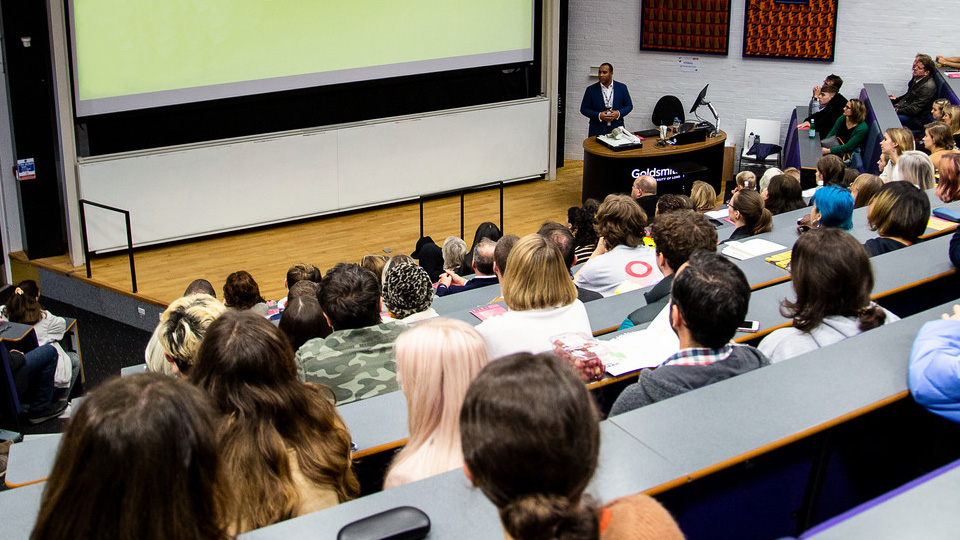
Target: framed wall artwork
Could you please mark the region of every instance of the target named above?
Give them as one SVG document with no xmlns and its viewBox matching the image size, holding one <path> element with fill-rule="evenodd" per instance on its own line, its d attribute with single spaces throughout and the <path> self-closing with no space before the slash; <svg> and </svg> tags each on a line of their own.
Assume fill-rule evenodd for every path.
<svg viewBox="0 0 960 540">
<path fill-rule="evenodd" d="M 829 62 L 834 60 L 838 0 L 745 0 L 745 9 L 743 47 L 742 57 L 782 58 Z"/>
<path fill-rule="evenodd" d="M 640 31 L 640 50 L 651 50 L 724 55 L 728 55 L 730 8 L 731 0 L 642 0 Z"/>
</svg>

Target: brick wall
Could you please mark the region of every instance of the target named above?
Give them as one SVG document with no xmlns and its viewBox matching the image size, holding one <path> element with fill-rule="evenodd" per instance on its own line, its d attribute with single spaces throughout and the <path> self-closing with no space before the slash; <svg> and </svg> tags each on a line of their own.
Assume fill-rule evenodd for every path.
<svg viewBox="0 0 960 540">
<path fill-rule="evenodd" d="M 833 71 L 844 78 L 842 92 L 847 98 L 857 97 L 864 83 L 883 83 L 889 92 L 898 95 L 905 91 L 914 55 L 921 51 L 931 55 L 960 56 L 960 42 L 956 41 L 955 18 L 946 14 L 930 15 L 933 6 L 910 5 L 890 0 L 843 0 L 839 4 L 835 61 L 831 63 L 741 58 L 745 0 L 732 0 L 729 56 L 702 56 L 698 73 L 679 72 L 678 56 L 697 56 L 689 53 L 639 51 L 640 0 L 570 0 L 569 17 L 566 110 L 565 155 L 566 159 L 582 159 L 582 142 L 587 134 L 587 120 L 578 113 L 583 89 L 598 80 L 589 76 L 590 68 L 608 60 L 615 66 L 614 78 L 628 85 L 635 109 L 626 119 L 627 127 L 635 131 L 652 127 L 650 116 L 658 98 L 667 94 L 677 95 L 688 109 L 701 88 L 709 82 L 708 98 L 720 113 L 722 128 L 739 147 L 743 140 L 743 128 L 746 117 L 781 120 L 781 144 L 792 108 L 809 102 L 812 87 Z M 711 121 L 713 117 L 705 109 L 700 115 Z"/>
</svg>

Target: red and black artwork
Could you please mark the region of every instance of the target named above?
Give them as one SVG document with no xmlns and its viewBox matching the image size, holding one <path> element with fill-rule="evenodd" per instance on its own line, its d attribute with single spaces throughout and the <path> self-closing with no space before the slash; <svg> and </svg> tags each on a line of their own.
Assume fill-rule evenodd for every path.
<svg viewBox="0 0 960 540">
<path fill-rule="evenodd" d="M 640 50 L 651 50 L 689 52 L 724 55 L 728 53 L 730 11 L 731 0 L 643 0 L 641 14 Z"/>
<path fill-rule="evenodd" d="M 833 61 L 834 57 L 838 0 L 809 0 L 805 2 L 785 2 L 781 0 L 746 0 L 743 47 L 743 57 L 785 58 L 816 61 Z"/>
</svg>

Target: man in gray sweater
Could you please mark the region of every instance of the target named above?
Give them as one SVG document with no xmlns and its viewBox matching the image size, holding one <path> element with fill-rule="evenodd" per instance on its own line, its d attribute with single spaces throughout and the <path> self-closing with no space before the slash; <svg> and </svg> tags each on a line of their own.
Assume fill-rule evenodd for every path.
<svg viewBox="0 0 960 540">
<path fill-rule="evenodd" d="M 768 365 L 770 361 L 755 347 L 730 343 L 747 313 L 750 294 L 750 287 L 742 271 L 722 255 L 705 251 L 695 251 L 677 273 L 672 283 L 670 313 L 670 322 L 679 339 L 680 351 L 669 358 L 658 367 L 641 371 L 638 382 L 625 388 L 612 407 L 610 415 L 616 415 Z"/>
</svg>

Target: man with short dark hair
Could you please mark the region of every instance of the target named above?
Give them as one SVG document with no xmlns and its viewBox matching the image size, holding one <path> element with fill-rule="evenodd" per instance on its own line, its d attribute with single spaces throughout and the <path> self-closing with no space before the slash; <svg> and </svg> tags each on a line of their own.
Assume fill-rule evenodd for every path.
<svg viewBox="0 0 960 540">
<path fill-rule="evenodd" d="M 561 254 L 569 272 L 572 267 L 577 263 L 577 258 L 575 252 L 575 237 L 568 227 L 556 222 L 545 222 L 537 233 L 542 236 L 550 243 L 557 247 Z M 588 302 L 602 298 L 602 294 L 577 286 L 578 299 L 582 302 Z"/>
<path fill-rule="evenodd" d="M 494 252 L 494 273 L 502 284 L 503 274 L 506 268 L 506 264 L 509 254 L 513 247 L 520 238 L 516 235 L 504 235 L 496 242 L 496 246 Z"/>
<path fill-rule="evenodd" d="M 183 295 L 184 297 L 196 294 L 206 294 L 216 298 L 216 291 L 210 282 L 205 279 L 196 279 L 188 285 Z"/>
<path fill-rule="evenodd" d="M 326 319 L 333 331 L 328 337 L 310 339 L 295 353 L 299 379 L 328 386 L 333 390 L 338 405 L 395 391 L 399 388 L 396 378 L 396 364 L 393 352 L 393 343 L 406 328 L 403 324 L 381 322 L 381 293 L 380 282 L 374 274 L 356 264 L 339 263 L 322 280 L 317 296 Z"/>
<path fill-rule="evenodd" d="M 484 237 L 475 248 L 473 254 L 472 266 L 476 276 L 468 281 L 450 270 L 440 276 L 439 285 L 436 291 L 437 296 L 444 296 L 491 285 L 498 283 L 498 279 L 494 271 L 494 254 L 497 243 Z"/>
<path fill-rule="evenodd" d="M 633 107 L 631 98 L 625 84 L 613 80 L 613 66 L 609 63 L 602 63 L 598 70 L 599 82 L 588 86 L 582 100 L 580 109 L 581 113 L 589 119 L 589 136 L 603 135 L 624 124 L 623 118 L 631 112 Z"/>
<path fill-rule="evenodd" d="M 818 132 L 825 134 L 831 130 L 839 117 L 842 116 L 847 100 L 840 92 L 836 86 L 826 85 L 821 88 L 818 98 L 822 109 L 806 118 L 804 122 L 798 125 L 798 128 L 802 128 L 809 127 L 813 121 L 814 129 Z"/>
<path fill-rule="evenodd" d="M 634 180 L 631 193 L 631 197 L 636 200 L 647 216 L 647 223 L 650 224 L 654 219 L 656 212 L 656 206 L 658 201 L 657 190 L 657 182 L 655 178 L 649 175 L 642 175 Z"/>
<path fill-rule="evenodd" d="M 616 400 L 610 414 L 616 415 L 647 405 L 768 365 L 770 361 L 755 347 L 730 343 L 747 313 L 750 294 L 750 287 L 743 273 L 735 264 L 719 254 L 703 251 L 695 251 L 673 280 L 670 308 L 670 323 L 679 340 L 681 350 L 670 357 L 658 367 L 641 371 L 638 382 L 627 387 Z"/>
<path fill-rule="evenodd" d="M 931 57 L 924 54 L 917 54 L 912 66 L 912 78 L 908 83 L 908 88 L 906 93 L 899 97 L 889 95 L 903 127 L 916 131 L 921 130 L 928 120 L 932 104 L 937 96 L 937 88 L 933 77 L 936 67 Z"/>
<path fill-rule="evenodd" d="M 651 234 L 656 246 L 656 257 L 657 265 L 665 277 L 660 282 L 644 294 L 646 305 L 632 312 L 623 323 L 619 329 L 627 328 L 651 322 L 669 302 L 672 282 L 676 272 L 689 258 L 694 251 L 699 250 L 715 252 L 717 248 L 718 236 L 716 229 L 703 214 L 692 210 L 681 210 L 661 215 L 652 227 Z"/>
</svg>

